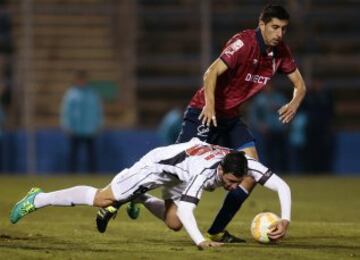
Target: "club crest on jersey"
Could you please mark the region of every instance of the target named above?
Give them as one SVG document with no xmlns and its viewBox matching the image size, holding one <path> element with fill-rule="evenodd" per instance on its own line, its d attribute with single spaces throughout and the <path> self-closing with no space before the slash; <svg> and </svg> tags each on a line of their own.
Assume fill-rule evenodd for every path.
<svg viewBox="0 0 360 260">
<path fill-rule="evenodd" d="M 202 124 L 203 125 L 199 125 L 197 128 L 197 136 L 202 137 L 207 137 L 210 130 L 209 127 Z"/>
<path fill-rule="evenodd" d="M 238 40 L 237 40 L 228 46 L 224 52 L 225 55 L 230 56 L 232 55 L 243 46 L 244 46 L 243 40 L 242 42 L 239 38 Z"/>
</svg>

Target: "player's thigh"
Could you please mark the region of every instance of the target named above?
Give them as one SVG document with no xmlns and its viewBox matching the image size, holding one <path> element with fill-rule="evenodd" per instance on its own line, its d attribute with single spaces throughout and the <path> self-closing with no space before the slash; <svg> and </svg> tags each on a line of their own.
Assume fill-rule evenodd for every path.
<svg viewBox="0 0 360 260">
<path fill-rule="evenodd" d="M 169 200 L 165 200 L 165 222 L 167 226 L 171 229 L 175 231 L 177 231 L 181 230 L 182 226 L 182 224 L 180 220 L 177 215 L 177 207 L 173 200 L 167 199 Z"/>
<path fill-rule="evenodd" d="M 194 137 L 196 137 L 203 141 L 207 141 L 210 129 L 210 128 L 205 125 L 203 125 L 201 121 L 198 118 L 202 110 L 193 108 L 187 108 L 186 112 L 185 113 L 181 130 L 177 139 L 176 143 L 180 143 L 189 141 L 190 140 Z"/>
<path fill-rule="evenodd" d="M 156 169 L 154 169 L 154 166 L 143 165 L 139 163 L 129 169 L 125 169 L 116 175 L 111 182 L 110 186 L 113 193 L 115 199 L 120 202 L 124 203 L 129 201 L 148 191 L 156 188 L 162 185 L 162 181 L 156 173 Z"/>
<path fill-rule="evenodd" d="M 247 125 L 239 118 L 234 118 L 228 120 L 225 125 L 226 129 L 225 133 L 227 137 L 229 143 L 229 147 L 234 149 L 241 150 L 245 149 L 249 147 L 254 147 L 255 149 L 255 144 L 256 140 L 254 136 L 251 132 Z"/>
</svg>

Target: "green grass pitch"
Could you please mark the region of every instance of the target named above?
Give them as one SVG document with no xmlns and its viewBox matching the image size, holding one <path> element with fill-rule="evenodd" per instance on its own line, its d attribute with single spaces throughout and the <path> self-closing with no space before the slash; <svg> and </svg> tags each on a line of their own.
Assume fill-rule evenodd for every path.
<svg viewBox="0 0 360 260">
<path fill-rule="evenodd" d="M 227 245 L 221 248 L 199 251 L 192 243 L 185 231 L 175 232 L 168 230 L 164 224 L 151 215 L 143 208 L 139 219 L 135 221 L 128 218 L 123 208 L 115 220 L 111 222 L 105 234 L 100 234 L 96 231 L 95 224 L 96 209 L 84 206 L 72 208 L 58 207 L 49 207 L 30 214 L 14 226 L 9 222 L 8 215 L 13 204 L 23 197 L 32 186 L 39 186 L 48 191 L 84 184 L 102 187 L 111 180 L 111 176 L 96 177 L 92 176 L 80 176 L 74 177 L 68 176 L 46 177 L 0 176 L 0 259 L 268 259 L 360 259 L 360 178 L 323 176 L 285 177 L 292 189 L 293 208 L 292 221 L 287 238 L 279 243 L 271 245 L 261 245 L 252 240 L 249 232 L 251 219 L 260 211 L 269 210 L 279 214 L 277 194 L 258 186 L 228 227 L 229 231 L 248 240 L 248 243 L 239 245 Z M 225 190 L 219 189 L 213 193 L 205 192 L 196 212 L 199 228 L 205 233 L 220 206 L 225 194 Z M 160 193 L 156 190 L 155 195 Z"/>
</svg>

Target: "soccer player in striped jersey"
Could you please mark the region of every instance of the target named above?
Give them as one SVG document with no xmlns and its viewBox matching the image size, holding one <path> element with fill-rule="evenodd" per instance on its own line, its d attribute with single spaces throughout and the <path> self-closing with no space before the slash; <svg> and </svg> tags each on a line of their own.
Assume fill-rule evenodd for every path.
<svg viewBox="0 0 360 260">
<path fill-rule="evenodd" d="M 289 186 L 274 173 L 257 161 L 247 156 L 242 152 L 208 144 L 194 137 L 190 142 L 176 144 L 155 149 L 149 152 L 130 168 L 125 169 L 116 175 L 108 186 L 103 189 L 99 189 L 89 186 L 77 186 L 66 189 L 45 193 L 39 188 L 34 188 L 21 200 L 14 206 L 10 214 L 10 221 L 15 224 L 26 215 L 38 209 L 48 206 L 65 206 L 86 205 L 105 208 L 117 201 L 121 204 L 134 200 L 144 204 L 147 209 L 157 217 L 165 222 L 170 229 L 177 231 L 184 227 L 193 241 L 200 249 L 219 246 L 223 243 L 206 240 L 198 228 L 193 212 L 201 197 L 204 190 L 211 191 L 218 187 L 222 187 L 230 191 L 236 189 L 244 177 L 248 176 L 268 188 L 278 192 L 280 200 L 282 219 L 277 223 L 273 232 L 268 235 L 275 240 L 284 236 L 290 219 L 291 207 L 291 198 Z M 159 187 L 163 187 L 163 200 L 145 193 Z"/>
</svg>

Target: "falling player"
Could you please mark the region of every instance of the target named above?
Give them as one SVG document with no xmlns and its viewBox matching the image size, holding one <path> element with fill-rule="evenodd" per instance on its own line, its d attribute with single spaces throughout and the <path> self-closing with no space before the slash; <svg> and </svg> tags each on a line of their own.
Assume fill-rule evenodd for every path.
<svg viewBox="0 0 360 260">
<path fill-rule="evenodd" d="M 143 203 L 153 214 L 165 222 L 170 229 L 177 231 L 184 227 L 199 249 L 221 246 L 222 243 L 205 239 L 198 228 L 193 212 L 201 197 L 203 190 L 212 190 L 221 186 L 230 191 L 236 188 L 245 176 L 249 176 L 270 189 L 278 191 L 282 213 L 282 220 L 277 223 L 273 231 L 269 236 L 273 239 L 279 239 L 285 235 L 290 218 L 291 204 L 290 189 L 286 183 L 260 163 L 241 152 L 218 146 L 214 146 L 194 138 L 188 142 L 158 148 L 151 151 L 143 157 L 129 169 L 125 169 L 116 175 L 108 186 L 101 190 L 90 186 L 79 186 L 47 193 L 38 188 L 34 188 L 21 200 L 14 206 L 10 214 L 10 221 L 15 224 L 26 215 L 38 209 L 48 206 L 63 206 L 86 205 L 105 208 L 117 201 L 123 204 L 133 200 Z M 159 187 L 164 187 L 163 200 L 145 193 Z M 170 198 L 174 203 L 169 206 L 163 201 Z"/>
</svg>

